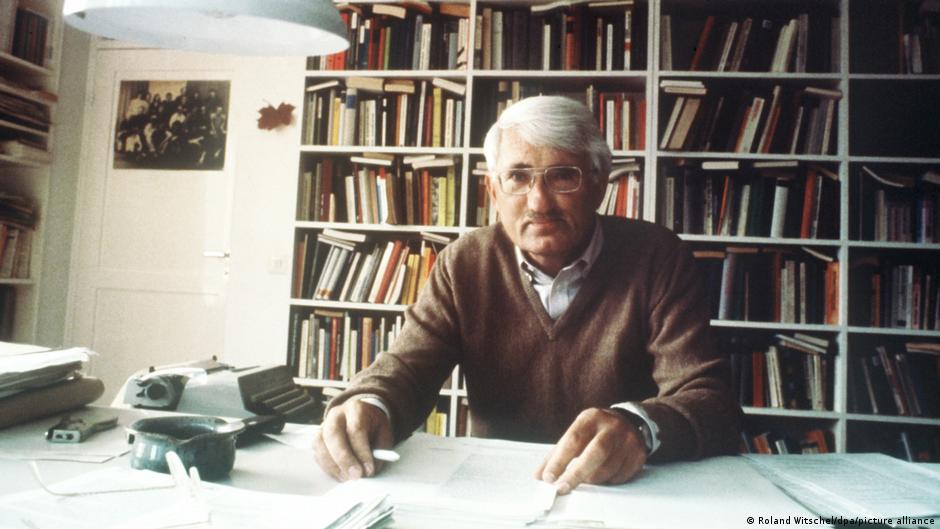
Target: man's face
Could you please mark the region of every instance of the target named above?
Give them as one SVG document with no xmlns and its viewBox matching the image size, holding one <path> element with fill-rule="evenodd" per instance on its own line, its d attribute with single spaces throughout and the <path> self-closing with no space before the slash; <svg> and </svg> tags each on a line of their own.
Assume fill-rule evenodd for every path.
<svg viewBox="0 0 940 529">
<path fill-rule="evenodd" d="M 564 194 L 553 193 L 545 185 L 543 175 L 538 174 L 532 188 L 526 195 L 510 195 L 499 190 L 492 180 L 488 179 L 490 195 L 499 212 L 501 222 L 514 243 L 544 272 L 553 275 L 576 258 L 584 251 L 592 236 L 595 211 L 604 196 L 605 181 L 595 182 L 586 156 L 574 154 L 550 148 L 533 146 L 520 139 L 514 130 L 502 131 L 499 155 L 494 171 L 497 176 L 508 169 L 528 167 L 541 168 L 564 165 L 581 167 L 583 173 L 581 186 L 576 192 Z"/>
</svg>

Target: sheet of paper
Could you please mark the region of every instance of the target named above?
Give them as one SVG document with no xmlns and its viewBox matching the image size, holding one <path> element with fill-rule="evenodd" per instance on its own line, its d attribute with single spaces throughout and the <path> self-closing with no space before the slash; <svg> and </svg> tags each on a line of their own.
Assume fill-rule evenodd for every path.
<svg viewBox="0 0 940 529">
<path fill-rule="evenodd" d="M 395 448 L 401 455 L 400 461 L 386 465 L 385 470 L 374 478 L 343 483 L 328 495 L 351 497 L 388 493 L 397 510 L 406 516 L 433 513 L 451 520 L 468 519 L 478 520 L 478 527 L 512 521 L 523 522 L 536 519 L 550 509 L 556 494 L 553 487 L 534 478 L 533 473 L 543 459 L 548 447 L 543 445 L 502 441 L 482 443 L 478 440 L 463 438 L 446 440 L 426 434 L 416 434 Z"/>
<path fill-rule="evenodd" d="M 749 455 L 748 457 L 760 471 L 795 499 L 821 516 L 864 517 L 894 520 L 880 523 L 887 525 L 908 525 L 896 521 L 902 517 L 940 517 L 940 478 L 934 472 L 903 461 L 880 454 L 824 454 L 819 455 L 765 456 Z"/>
<path fill-rule="evenodd" d="M 667 529 L 690 526 L 690 520 L 698 529 L 723 528 L 744 528 L 769 525 L 768 519 L 811 515 L 765 479 L 743 458 L 725 456 L 696 461 L 646 466 L 637 478 L 623 485 L 613 486 L 581 485 L 568 495 L 558 497 L 551 512 L 538 527 L 583 527 Z M 796 523 L 792 518 L 787 527 L 820 527 L 817 525 Z"/>
<path fill-rule="evenodd" d="M 21 527 L 25 529 L 61 529 L 65 527 L 79 529 L 125 528 L 130 529 L 160 529 L 198 522 L 207 518 L 186 499 L 177 487 L 128 492 L 113 492 L 72 497 L 54 496 L 40 489 L 0 497 L 0 527 Z M 319 497 L 258 492 L 204 482 L 201 486 L 209 521 L 194 526 L 199 527 L 221 527 L 229 529 L 288 529 L 292 528 L 323 529 L 350 509 L 354 503 Z M 55 492 L 89 492 L 106 490 L 139 489 L 146 487 L 165 487 L 174 483 L 170 476 L 146 471 L 137 471 L 124 467 L 113 467 L 93 472 L 51 486 Z"/>
</svg>

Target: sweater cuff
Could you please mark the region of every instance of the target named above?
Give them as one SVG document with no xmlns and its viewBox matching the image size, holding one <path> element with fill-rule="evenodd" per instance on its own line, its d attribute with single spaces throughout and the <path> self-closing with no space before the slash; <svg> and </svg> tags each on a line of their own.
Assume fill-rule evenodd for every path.
<svg viewBox="0 0 940 529">
<path fill-rule="evenodd" d="M 349 400 L 359 400 L 367 404 L 373 405 L 381 410 L 389 421 L 391 424 L 391 415 L 388 407 L 382 398 L 375 394 L 366 393 L 352 396 Z"/>
<path fill-rule="evenodd" d="M 639 404 L 632 402 L 625 402 L 611 405 L 611 407 L 625 411 L 637 419 L 645 428 L 640 428 L 642 434 L 646 445 L 648 456 L 652 455 L 660 446 L 659 433 L 659 429 L 656 423 Z"/>
</svg>

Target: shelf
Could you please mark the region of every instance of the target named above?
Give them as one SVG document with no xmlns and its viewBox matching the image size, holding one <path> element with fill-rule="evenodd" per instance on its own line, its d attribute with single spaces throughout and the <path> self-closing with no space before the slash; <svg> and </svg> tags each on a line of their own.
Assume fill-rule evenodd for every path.
<svg viewBox="0 0 940 529">
<path fill-rule="evenodd" d="M 877 80 L 900 81 L 940 81 L 940 74 L 887 74 L 849 73 L 849 80 Z"/>
<path fill-rule="evenodd" d="M 0 91 L 9 94 L 14 95 L 20 98 L 48 107 L 57 104 L 55 100 L 51 101 L 40 96 L 38 91 L 35 91 L 21 88 L 7 84 L 0 80 Z"/>
<path fill-rule="evenodd" d="M 659 158 L 666 159 L 670 158 L 693 159 L 749 160 L 754 161 L 783 160 L 793 160 L 802 162 L 833 163 L 841 162 L 842 158 L 836 155 L 816 155 L 773 153 L 764 154 L 760 153 L 711 152 L 693 151 L 673 151 L 657 150 L 656 155 Z"/>
<path fill-rule="evenodd" d="M 477 229 L 474 227 L 453 227 L 431 226 L 403 226 L 384 224 L 367 224 L 317 221 L 295 221 L 295 227 L 305 229 L 322 229 L 329 228 L 346 231 L 392 232 L 398 232 L 417 233 L 424 232 L 460 234 Z"/>
<path fill-rule="evenodd" d="M 294 381 L 299 385 L 307 387 L 328 388 L 335 388 L 344 389 L 349 386 L 349 381 L 339 381 L 316 379 L 294 377 Z"/>
<path fill-rule="evenodd" d="M 50 134 L 47 132 L 41 131 L 28 127 L 0 119 L 0 128 L 4 128 L 8 129 L 26 133 L 36 136 L 44 138 L 48 138 Z"/>
<path fill-rule="evenodd" d="M 936 338 L 940 339 L 940 331 L 932 330 L 919 330 L 911 329 L 889 328 L 864 327 L 860 326 L 849 326 L 847 329 L 848 333 L 859 334 L 895 336 L 922 337 L 925 338 Z"/>
<path fill-rule="evenodd" d="M 711 319 L 710 323 L 712 327 L 721 328 L 735 328 L 746 329 L 769 330 L 800 331 L 833 332 L 839 332 L 842 328 L 836 325 L 816 324 L 785 323 L 769 322 L 762 322 L 731 320 L 725 320 Z"/>
<path fill-rule="evenodd" d="M 772 80 L 789 81 L 824 81 L 837 82 L 841 80 L 841 75 L 837 73 L 807 73 L 785 72 L 734 72 L 700 71 L 671 70 L 669 71 L 659 71 L 659 78 L 671 78 L 675 77 L 709 79 L 709 78 L 726 79 L 750 79 L 762 81 Z"/>
<path fill-rule="evenodd" d="M 940 243 L 924 243 L 902 242 L 880 241 L 850 241 L 846 244 L 851 248 L 864 248 L 890 250 L 907 250 L 930 251 L 936 251 L 940 250 Z"/>
<path fill-rule="evenodd" d="M 459 148 L 431 147 L 417 147 L 361 146 L 343 146 L 321 145 L 303 145 L 299 148 L 301 152 L 316 153 L 320 153 L 332 155 L 354 155 L 361 154 L 365 152 L 376 153 L 401 154 L 426 154 L 449 155 L 462 155 L 465 149 Z"/>
<path fill-rule="evenodd" d="M 6 278 L 2 278 L 0 281 L 0 285 L 12 285 L 19 286 L 28 285 L 32 285 L 36 282 L 32 279 L 20 279 Z"/>
<path fill-rule="evenodd" d="M 763 416 L 786 417 L 809 419 L 838 420 L 840 416 L 839 412 L 825 411 L 802 410 L 778 408 L 772 408 L 750 407 L 746 406 L 742 408 L 745 414 L 751 416 Z"/>
<path fill-rule="evenodd" d="M 372 311 L 395 312 L 402 312 L 407 309 L 407 305 L 394 305 L 365 303 L 345 302 L 321 300 L 311 300 L 292 298 L 291 305 L 318 308 L 341 310 L 357 310 Z"/>
<path fill-rule="evenodd" d="M 649 72 L 636 70 L 620 71 L 568 70 L 476 70 L 471 72 L 471 78 L 505 80 L 506 78 L 523 79 L 601 79 L 623 80 L 631 78 L 645 82 L 649 76 Z"/>
<path fill-rule="evenodd" d="M 391 78 L 424 79 L 432 79 L 436 77 L 461 80 L 467 78 L 467 73 L 462 70 L 429 70 L 425 71 L 409 70 L 306 70 L 306 77 L 311 78 L 337 78 L 360 77 Z"/>
<path fill-rule="evenodd" d="M 621 158 L 641 158 L 646 156 L 646 151 L 640 150 L 611 150 L 612 158 L 616 160 L 616 159 Z"/>
<path fill-rule="evenodd" d="M 739 236 L 722 236 L 690 234 L 677 234 L 684 241 L 692 242 L 734 244 L 758 244 L 780 246 L 832 246 L 836 247 L 840 246 L 840 241 L 829 239 L 804 239 L 782 238 Z"/>
<path fill-rule="evenodd" d="M 940 158 L 936 157 L 899 157 L 877 156 L 865 156 L 853 155 L 849 157 L 849 162 L 860 163 L 899 163 L 922 164 L 940 164 Z"/>
<path fill-rule="evenodd" d="M 846 419 L 853 421 L 857 421 L 881 423 L 920 425 L 935 426 L 940 426 L 940 418 L 906 417 L 908 416 L 889 416 L 852 413 L 846 415 Z"/>
<path fill-rule="evenodd" d="M 345 389 L 350 385 L 350 381 L 341 381 L 320 379 L 301 377 L 294 377 L 294 382 L 301 386 L 315 388 L 330 388 Z M 461 389 L 441 388 L 439 392 L 439 396 L 452 397 L 466 397 L 466 390 Z"/>
<path fill-rule="evenodd" d="M 48 77 L 54 76 L 55 72 L 51 69 L 40 66 L 15 56 L 7 52 L 0 52 L 0 65 L 4 65 L 14 70 L 17 70 L 23 73 Z"/>
<path fill-rule="evenodd" d="M 40 162 L 20 157 L 3 154 L 0 154 L 0 165 L 34 168 L 45 168 L 49 166 L 49 164 L 44 162 Z"/>
</svg>

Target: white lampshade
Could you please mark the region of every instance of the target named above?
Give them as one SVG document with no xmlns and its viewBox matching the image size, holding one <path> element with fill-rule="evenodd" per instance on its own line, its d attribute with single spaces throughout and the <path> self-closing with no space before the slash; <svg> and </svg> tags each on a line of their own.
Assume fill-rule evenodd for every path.
<svg viewBox="0 0 940 529">
<path fill-rule="evenodd" d="M 281 56 L 292 55 L 323 55 L 342 51 L 348 47 L 347 30 L 336 8 L 330 0 L 65 0 L 63 12 L 67 23 L 85 32 L 153 47 L 233 54 Z"/>
</svg>

